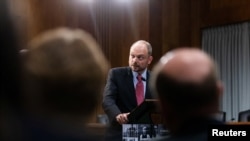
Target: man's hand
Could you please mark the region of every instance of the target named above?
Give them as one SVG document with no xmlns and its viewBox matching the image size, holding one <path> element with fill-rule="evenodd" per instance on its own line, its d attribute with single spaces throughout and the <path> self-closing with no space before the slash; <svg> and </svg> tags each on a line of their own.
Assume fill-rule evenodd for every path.
<svg viewBox="0 0 250 141">
<path fill-rule="evenodd" d="M 116 117 L 117 122 L 122 125 L 122 124 L 126 124 L 128 122 L 128 118 L 126 117 L 130 114 L 128 113 L 121 113 L 123 114 L 118 114 Z"/>
</svg>

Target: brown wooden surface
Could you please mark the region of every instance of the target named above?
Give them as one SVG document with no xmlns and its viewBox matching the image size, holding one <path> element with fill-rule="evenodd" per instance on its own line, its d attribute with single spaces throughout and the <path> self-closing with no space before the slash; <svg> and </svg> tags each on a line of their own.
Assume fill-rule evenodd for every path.
<svg viewBox="0 0 250 141">
<path fill-rule="evenodd" d="M 227 124 L 232 125 L 250 125 L 250 122 L 227 122 Z"/>
<path fill-rule="evenodd" d="M 89 123 L 88 125 L 87 123 L 87 128 L 89 132 L 91 132 L 99 136 L 103 136 L 104 137 L 106 131 L 108 126 L 103 124 L 95 123 Z"/>
</svg>

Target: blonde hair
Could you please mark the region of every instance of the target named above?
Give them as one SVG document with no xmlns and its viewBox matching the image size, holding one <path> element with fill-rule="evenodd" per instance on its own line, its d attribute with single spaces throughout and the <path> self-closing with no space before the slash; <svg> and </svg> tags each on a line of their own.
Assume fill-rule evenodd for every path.
<svg viewBox="0 0 250 141">
<path fill-rule="evenodd" d="M 98 43 L 90 34 L 80 29 L 71 29 L 63 27 L 45 32 L 34 38 L 28 45 L 28 52 L 25 53 L 25 69 L 27 73 L 27 79 L 30 83 L 29 86 L 25 86 L 28 90 L 28 97 L 33 101 L 37 101 L 35 102 L 28 101 L 35 105 L 34 108 L 40 108 L 46 112 L 57 113 L 65 113 L 71 115 L 87 115 L 94 111 L 99 102 L 104 85 L 106 75 L 110 65 L 106 58 L 102 52 Z"/>
</svg>

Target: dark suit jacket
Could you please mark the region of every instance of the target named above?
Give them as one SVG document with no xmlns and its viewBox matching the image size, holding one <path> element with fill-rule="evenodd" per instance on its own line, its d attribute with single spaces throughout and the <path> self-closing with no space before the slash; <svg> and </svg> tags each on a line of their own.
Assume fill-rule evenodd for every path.
<svg viewBox="0 0 250 141">
<path fill-rule="evenodd" d="M 171 135 L 171 133 L 165 137 L 160 138 L 156 138 L 151 141 L 206 141 L 208 140 L 208 136 L 212 133 L 209 130 L 209 126 L 218 125 L 225 125 L 225 123 L 223 121 L 211 118 L 207 118 L 200 117 L 192 119 L 186 121 L 175 135 Z"/>
<path fill-rule="evenodd" d="M 104 92 L 104 97 L 102 105 L 105 112 L 108 115 L 110 123 L 114 123 L 115 119 L 115 116 L 121 113 L 125 113 L 130 112 L 135 108 L 137 107 L 136 97 L 134 85 L 133 81 L 133 77 L 132 70 L 128 67 L 120 67 L 118 68 L 114 68 L 110 70 L 107 80 L 107 83 Z M 151 99 L 152 97 L 148 85 L 148 81 L 150 76 L 150 72 L 148 70 L 147 73 L 146 87 L 145 98 L 147 99 Z"/>
<path fill-rule="evenodd" d="M 102 106 L 109 119 L 110 124 L 110 128 L 113 128 L 113 131 L 118 131 L 116 132 L 121 133 L 121 125 L 117 122 L 115 118 L 118 114 L 123 113 L 131 112 L 133 109 L 137 107 L 137 104 L 135 90 L 133 80 L 133 76 L 132 71 L 130 67 L 119 67 L 117 68 L 112 68 L 109 72 L 106 85 L 104 92 L 104 96 Z M 145 99 L 151 99 L 152 97 L 148 85 L 148 81 L 150 76 L 150 72 L 148 71 L 147 70 L 146 90 L 145 95 Z M 109 133 L 112 134 L 116 134 L 114 133 Z M 110 130 L 107 132 L 111 132 Z"/>
</svg>

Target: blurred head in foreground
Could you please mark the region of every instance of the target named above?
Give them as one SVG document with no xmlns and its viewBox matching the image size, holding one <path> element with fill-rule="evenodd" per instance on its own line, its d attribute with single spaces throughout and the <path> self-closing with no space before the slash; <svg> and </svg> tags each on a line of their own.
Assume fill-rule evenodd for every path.
<svg viewBox="0 0 250 141">
<path fill-rule="evenodd" d="M 51 30 L 41 34 L 33 39 L 28 45 L 27 52 L 23 53 L 25 76 L 26 81 L 24 85 L 26 96 L 26 101 L 25 105 L 31 113 L 38 115 L 42 115 L 46 117 L 50 117 L 68 119 L 77 119 L 86 120 L 88 116 L 92 114 L 100 101 L 101 95 L 105 81 L 105 77 L 109 68 L 109 63 L 101 51 L 100 47 L 91 35 L 84 31 L 79 29 L 60 28 Z"/>
<path fill-rule="evenodd" d="M 19 60 L 20 60 L 18 52 L 19 48 L 18 39 L 17 35 L 18 33 L 16 29 L 10 9 L 9 0 L 0 0 L 0 42 L 1 46 L 0 50 L 1 74 L 0 103 L 0 141 L 5 141 L 17 140 L 16 136 L 19 131 L 19 114 L 21 113 L 20 98 L 21 98 L 20 93 L 20 81 L 21 73 L 20 64 Z"/>
<path fill-rule="evenodd" d="M 217 70 L 215 63 L 210 56 L 201 50 L 197 48 L 193 48 L 183 47 L 184 48 L 179 48 L 166 53 L 159 61 L 154 67 L 151 78 L 152 78 L 150 84 L 154 93 L 156 94 L 160 101 L 160 107 L 164 115 L 164 119 L 166 123 L 166 127 L 171 131 L 174 132 L 179 129 L 182 124 L 190 119 L 208 117 L 212 116 L 218 112 L 219 108 L 219 104 L 220 98 L 222 94 L 222 84 L 218 77 Z"/>
</svg>

